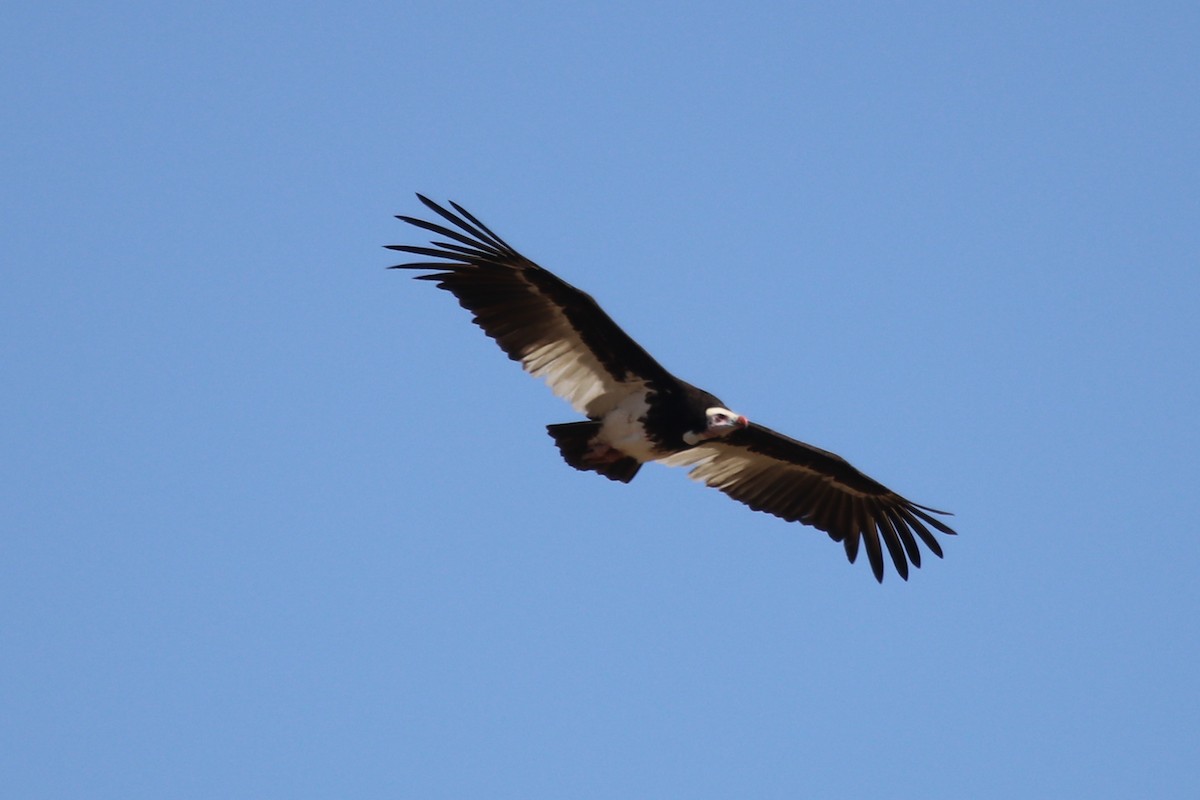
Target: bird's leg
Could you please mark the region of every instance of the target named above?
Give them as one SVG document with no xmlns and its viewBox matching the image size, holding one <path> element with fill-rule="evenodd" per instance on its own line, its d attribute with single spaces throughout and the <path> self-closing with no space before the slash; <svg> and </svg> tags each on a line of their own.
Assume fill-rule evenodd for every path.
<svg viewBox="0 0 1200 800">
<path fill-rule="evenodd" d="M 592 442 L 583 457 L 584 462 L 591 465 L 598 465 L 614 463 L 625 457 L 625 454 L 601 442 Z"/>
</svg>

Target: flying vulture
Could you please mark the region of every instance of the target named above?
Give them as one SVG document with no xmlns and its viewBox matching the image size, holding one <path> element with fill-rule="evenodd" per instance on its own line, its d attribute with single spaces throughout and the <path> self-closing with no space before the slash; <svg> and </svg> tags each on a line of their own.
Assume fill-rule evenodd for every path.
<svg viewBox="0 0 1200 800">
<path fill-rule="evenodd" d="M 689 476 L 756 510 L 815 527 L 842 543 L 850 562 L 855 562 L 862 542 L 876 580 L 883 582 L 885 547 L 898 574 L 907 581 L 909 565 L 921 566 L 918 539 L 939 558 L 943 552 L 930 527 L 948 535 L 956 532 L 932 515 L 948 513 L 913 503 L 857 470 L 838 455 L 784 436 L 733 411 L 713 395 L 675 377 L 620 328 L 591 297 L 520 254 L 460 205 L 450 202 L 453 212 L 418 194 L 420 201 L 449 225 L 407 216 L 397 218 L 442 237 L 429 246 L 393 245 L 389 249 L 436 259 L 393 266 L 427 272 L 417 277 L 452 293 L 473 316 L 475 323 L 530 375 L 544 379 L 554 392 L 588 419 L 546 426 L 568 465 L 628 484 L 647 461 L 691 468 Z"/>
</svg>

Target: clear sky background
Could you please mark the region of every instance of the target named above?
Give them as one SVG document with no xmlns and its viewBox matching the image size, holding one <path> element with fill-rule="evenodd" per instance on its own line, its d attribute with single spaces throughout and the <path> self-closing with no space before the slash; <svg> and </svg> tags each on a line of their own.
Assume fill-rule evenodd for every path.
<svg viewBox="0 0 1200 800">
<path fill-rule="evenodd" d="M 1190 798 L 1200 796 L 1197 485 L 1200 257 L 1200 11 L 1194 3 L 642 3 L 24 3 L 7 9 L 0 35 L 0 230 L 4 267 L 0 335 L 0 771 L 7 798 L 581 797 Z M 502 356 L 446 294 L 384 268 L 398 260 L 380 246 L 426 238 L 391 217 L 422 212 L 413 191 L 462 203 L 528 255 L 587 291 L 669 368 L 762 423 L 836 452 L 913 500 L 956 512 L 945 558 L 880 586 L 823 534 L 751 511 L 667 468 L 648 467 L 627 487 L 567 468 L 542 428 L 576 415 Z"/>
</svg>

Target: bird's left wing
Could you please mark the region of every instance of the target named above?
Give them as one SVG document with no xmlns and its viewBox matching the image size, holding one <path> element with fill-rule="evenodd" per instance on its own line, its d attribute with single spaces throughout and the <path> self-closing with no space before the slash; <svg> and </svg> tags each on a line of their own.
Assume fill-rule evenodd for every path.
<svg viewBox="0 0 1200 800">
<path fill-rule="evenodd" d="M 451 292 L 473 315 L 474 321 L 532 376 L 544 378 L 554 393 L 568 401 L 575 409 L 593 418 L 601 417 L 630 395 L 647 387 L 653 381 L 672 377 L 601 309 L 595 300 L 520 254 L 463 208 L 452 202 L 453 212 L 418 194 L 420 201 L 454 227 L 407 216 L 397 218 L 450 240 L 432 242 L 431 246 L 391 245 L 390 249 L 444 260 L 403 264 L 392 268 L 434 270 L 434 274 L 420 275 L 418 279 L 435 281 L 439 287 Z"/>
<path fill-rule="evenodd" d="M 862 541 L 876 579 L 882 581 L 884 567 L 881 538 L 900 577 L 907 579 L 909 562 L 919 568 L 922 557 L 915 538 L 940 558 L 943 551 L 927 525 L 947 535 L 956 532 L 931 515 L 947 513 L 913 503 L 857 470 L 840 456 L 790 438 L 753 422 L 746 428 L 722 438 L 711 440 L 662 460 L 667 465 L 692 467 L 688 476 L 717 489 L 753 509 L 812 526 L 843 543 L 848 559 L 854 563 Z"/>
</svg>

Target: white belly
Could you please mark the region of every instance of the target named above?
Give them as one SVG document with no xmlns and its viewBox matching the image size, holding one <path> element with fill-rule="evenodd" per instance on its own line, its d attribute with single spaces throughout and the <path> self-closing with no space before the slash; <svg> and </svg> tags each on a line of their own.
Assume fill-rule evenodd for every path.
<svg viewBox="0 0 1200 800">
<path fill-rule="evenodd" d="M 650 409 L 642 392 L 628 398 L 603 417 L 601 428 L 596 440 L 642 462 L 653 460 L 658 456 L 651 441 L 647 439 L 641 420 Z"/>
</svg>

